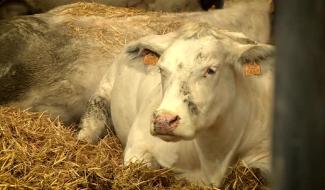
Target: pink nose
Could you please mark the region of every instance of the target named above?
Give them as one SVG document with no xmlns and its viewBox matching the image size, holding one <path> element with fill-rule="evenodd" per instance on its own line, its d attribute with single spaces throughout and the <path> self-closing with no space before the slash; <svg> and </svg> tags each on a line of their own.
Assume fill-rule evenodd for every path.
<svg viewBox="0 0 325 190">
<path fill-rule="evenodd" d="M 180 118 L 179 116 L 174 114 L 168 113 L 161 113 L 157 115 L 155 113 L 153 117 L 154 131 L 157 134 L 165 135 L 166 134 L 171 134 L 172 132 L 177 126 L 179 122 Z"/>
</svg>

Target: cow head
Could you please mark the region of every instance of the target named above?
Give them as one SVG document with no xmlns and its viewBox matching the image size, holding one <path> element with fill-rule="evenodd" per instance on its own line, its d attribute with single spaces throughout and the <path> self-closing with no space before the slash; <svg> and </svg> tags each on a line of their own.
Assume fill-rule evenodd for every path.
<svg viewBox="0 0 325 190">
<path fill-rule="evenodd" d="M 169 38 L 164 38 L 165 43 L 159 42 L 157 46 L 164 44 L 164 50 L 159 52 L 160 56 L 157 64 L 161 79 L 162 99 L 160 105 L 152 114 L 151 128 L 150 129 L 151 134 L 167 141 L 188 140 L 193 139 L 200 131 L 205 130 L 215 125 L 217 120 L 226 114 L 237 97 L 239 85 L 243 88 L 243 84 L 245 80 L 256 80 L 271 68 L 271 61 L 265 61 L 271 59 L 274 53 L 274 49 L 268 45 L 259 44 L 247 38 L 243 34 L 214 29 L 204 24 L 192 24 L 185 27 L 179 31 L 177 36 L 173 35 Z M 155 42 L 151 40 L 151 45 L 154 46 Z M 247 64 L 251 67 L 246 68 Z"/>
</svg>

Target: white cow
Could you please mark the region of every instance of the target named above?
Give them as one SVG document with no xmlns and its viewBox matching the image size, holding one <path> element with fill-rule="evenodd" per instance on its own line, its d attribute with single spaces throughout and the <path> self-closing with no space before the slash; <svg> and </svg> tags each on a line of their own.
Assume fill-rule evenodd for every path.
<svg viewBox="0 0 325 190">
<path fill-rule="evenodd" d="M 164 34 L 170 31 L 174 31 L 184 24 L 190 22 L 208 22 L 214 26 L 229 30 L 242 32 L 252 39 L 262 42 L 267 42 L 270 38 L 269 15 L 267 4 L 258 3 L 256 4 L 245 4 L 241 6 L 236 6 L 209 12 L 187 13 L 159 13 L 136 11 L 123 8 L 115 8 L 93 3 L 80 3 L 62 6 L 43 14 L 20 17 L 0 21 L 0 105 L 4 104 L 41 112 L 46 111 L 55 117 L 59 115 L 65 123 L 78 122 L 87 105 L 88 101 L 98 85 L 106 70 L 111 64 L 126 43 L 144 36 L 155 34 Z"/>
<path fill-rule="evenodd" d="M 241 34 L 214 29 L 205 24 L 191 24 L 178 31 L 160 36 L 159 35 L 149 36 L 129 44 L 102 81 L 96 93 L 94 94 L 87 112 L 81 122 L 81 130 L 78 137 L 94 143 L 103 133 L 108 123 L 102 110 L 110 110 L 115 131 L 125 148 L 124 157 L 124 163 L 143 161 L 149 165 L 171 168 L 178 173 L 193 181 L 211 183 L 218 185 L 229 167 L 241 159 L 250 167 L 256 167 L 267 173 L 269 169 L 270 153 L 270 118 L 272 98 L 272 82 L 274 55 L 274 49 L 271 45 L 260 44 L 247 38 Z"/>
<path fill-rule="evenodd" d="M 126 148 L 125 162 L 144 160 L 151 164 L 174 168 L 189 178 L 217 184 L 228 166 L 240 158 L 252 166 L 267 170 L 268 162 L 268 105 L 270 97 L 270 76 L 268 60 L 272 50 L 269 46 L 257 44 L 241 35 L 218 31 L 205 26 L 196 25 L 178 32 L 160 36 L 149 36 L 153 34 L 163 34 L 167 31 L 173 31 L 184 23 L 205 21 L 216 27 L 243 32 L 252 39 L 265 42 L 269 39 L 269 13 L 262 7 L 257 6 L 237 7 L 206 13 L 183 13 L 175 14 L 134 12 L 128 17 L 121 13 L 120 9 L 94 4 L 74 4 L 60 7 L 47 13 L 0 21 L 0 105 L 5 104 L 35 111 L 46 111 L 55 116 L 59 115 L 66 123 L 79 121 L 82 114 L 86 111 L 81 122 L 79 138 L 94 142 L 98 141 L 113 120 L 118 135 Z M 259 77 L 242 77 L 240 63 L 257 62 L 260 66 L 243 64 L 248 74 L 260 73 L 259 67 L 263 67 Z M 128 46 L 117 62 L 112 64 L 124 45 L 143 36 L 148 36 Z M 155 63 L 160 54 L 159 64 L 162 75 L 158 73 L 159 67 L 153 65 L 143 65 L 142 57 L 146 63 Z M 108 72 L 98 91 L 96 89 L 107 68 Z"/>
</svg>

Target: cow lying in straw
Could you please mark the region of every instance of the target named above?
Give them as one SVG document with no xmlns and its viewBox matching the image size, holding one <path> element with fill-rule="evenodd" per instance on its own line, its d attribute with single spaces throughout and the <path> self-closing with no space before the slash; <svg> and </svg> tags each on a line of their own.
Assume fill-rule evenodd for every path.
<svg viewBox="0 0 325 190">
<path fill-rule="evenodd" d="M 185 27 L 179 31 L 162 36 L 149 36 L 129 44 L 104 78 L 97 91 L 92 98 L 88 110 L 81 123 L 81 130 L 78 137 L 91 142 L 97 141 L 104 131 L 108 115 L 107 111 L 110 110 L 115 130 L 125 149 L 124 159 L 125 163 L 143 161 L 153 166 L 158 165 L 173 169 L 189 179 L 209 183 L 219 184 L 228 167 L 239 160 L 243 160 L 248 166 L 259 168 L 263 171 L 269 171 L 270 116 L 272 93 L 272 79 L 274 55 L 274 50 L 271 46 L 257 43 L 240 34 L 214 29 L 206 25 L 197 24 Z"/>
<path fill-rule="evenodd" d="M 184 30 L 184 36 L 177 32 L 164 35 L 147 37 L 128 45 L 118 62 L 122 65 L 111 64 L 126 42 L 151 34 L 162 34 L 176 29 L 185 22 L 206 20 L 217 26 L 244 32 L 256 40 L 268 41 L 268 30 L 258 31 L 265 23 L 260 21 L 266 18 L 253 15 L 245 22 L 241 21 L 246 12 L 240 15 L 237 9 L 230 9 L 228 13 L 232 16 L 226 21 L 220 19 L 217 15 L 225 17 L 227 12 L 173 14 L 151 13 L 112 8 L 91 4 L 79 4 L 62 7 L 45 14 L 18 18 L 0 22 L 0 58 L 1 62 L 0 73 L 0 104 L 8 104 L 23 108 L 30 108 L 35 111 L 46 111 L 55 116 L 59 115 L 66 123 L 77 121 L 87 109 L 80 126 L 79 139 L 95 142 L 105 134 L 106 125 L 111 126 L 111 116 L 117 133 L 126 147 L 125 163 L 136 160 L 143 160 L 154 165 L 174 168 L 189 178 L 218 184 L 227 167 L 241 157 L 251 166 L 267 170 L 268 162 L 268 120 L 269 86 L 267 78 L 269 74 L 268 58 L 272 48 L 258 44 L 242 35 L 214 30 L 204 26 L 198 26 Z M 259 66 L 247 66 L 248 74 L 255 74 L 249 71 L 262 71 L 258 79 L 241 77 L 240 63 L 256 61 Z M 143 141 L 143 148 L 138 140 L 142 134 L 148 135 L 148 141 Z M 211 88 L 221 89 L 224 93 L 215 95 Z M 141 56 L 145 57 L 149 65 L 139 64 L 142 60 Z M 106 76 L 98 88 L 99 81 L 106 72 Z M 125 72 L 114 73 L 116 69 L 125 69 Z M 252 51 L 244 51 L 245 47 L 252 47 Z M 147 127 L 147 133 L 143 133 L 141 127 Z M 160 55 L 159 66 L 154 65 Z M 210 151 L 212 144 L 216 145 L 214 151 Z M 210 127 L 216 124 L 227 127 Z M 158 72 L 158 68 L 162 69 L 162 76 Z M 177 141 L 177 143 L 168 143 L 164 141 Z M 158 152 L 147 152 L 148 148 Z M 163 85 L 159 85 L 161 76 Z M 153 147 L 147 147 L 149 141 Z M 178 54 L 181 49 L 185 54 Z M 175 64 L 175 68 L 167 62 Z M 131 125 L 139 125 L 140 129 Z M 236 15 L 230 12 L 236 10 Z M 126 14 L 131 17 L 125 19 Z M 240 58 L 240 62 L 234 61 Z"/>
<path fill-rule="evenodd" d="M 269 41 L 268 9 L 266 9 L 264 4 L 257 4 L 253 7 L 245 6 L 239 6 L 209 13 L 190 13 L 168 14 L 109 7 L 97 4 L 74 4 L 61 7 L 44 14 L 35 15 L 0 21 L 0 105 L 7 104 L 23 108 L 29 108 L 33 111 L 46 111 L 55 116 L 59 115 L 64 122 L 69 123 L 78 121 L 85 110 L 87 103 L 105 72 L 126 43 L 144 36 L 152 34 L 163 34 L 177 29 L 185 22 L 206 20 L 212 25 L 235 31 L 241 31 L 255 40 L 265 42 Z"/>
</svg>

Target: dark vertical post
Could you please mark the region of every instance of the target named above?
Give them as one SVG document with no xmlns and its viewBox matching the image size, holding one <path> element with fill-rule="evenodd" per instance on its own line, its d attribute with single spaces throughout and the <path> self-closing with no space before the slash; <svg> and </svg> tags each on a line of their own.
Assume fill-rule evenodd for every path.
<svg viewBox="0 0 325 190">
<path fill-rule="evenodd" d="M 325 121 L 325 92 L 325 0 L 279 0 L 275 2 L 276 17 L 275 24 L 275 41 L 277 48 L 276 78 L 275 97 L 273 145 L 273 190 L 325 190 Z"/>
</svg>

